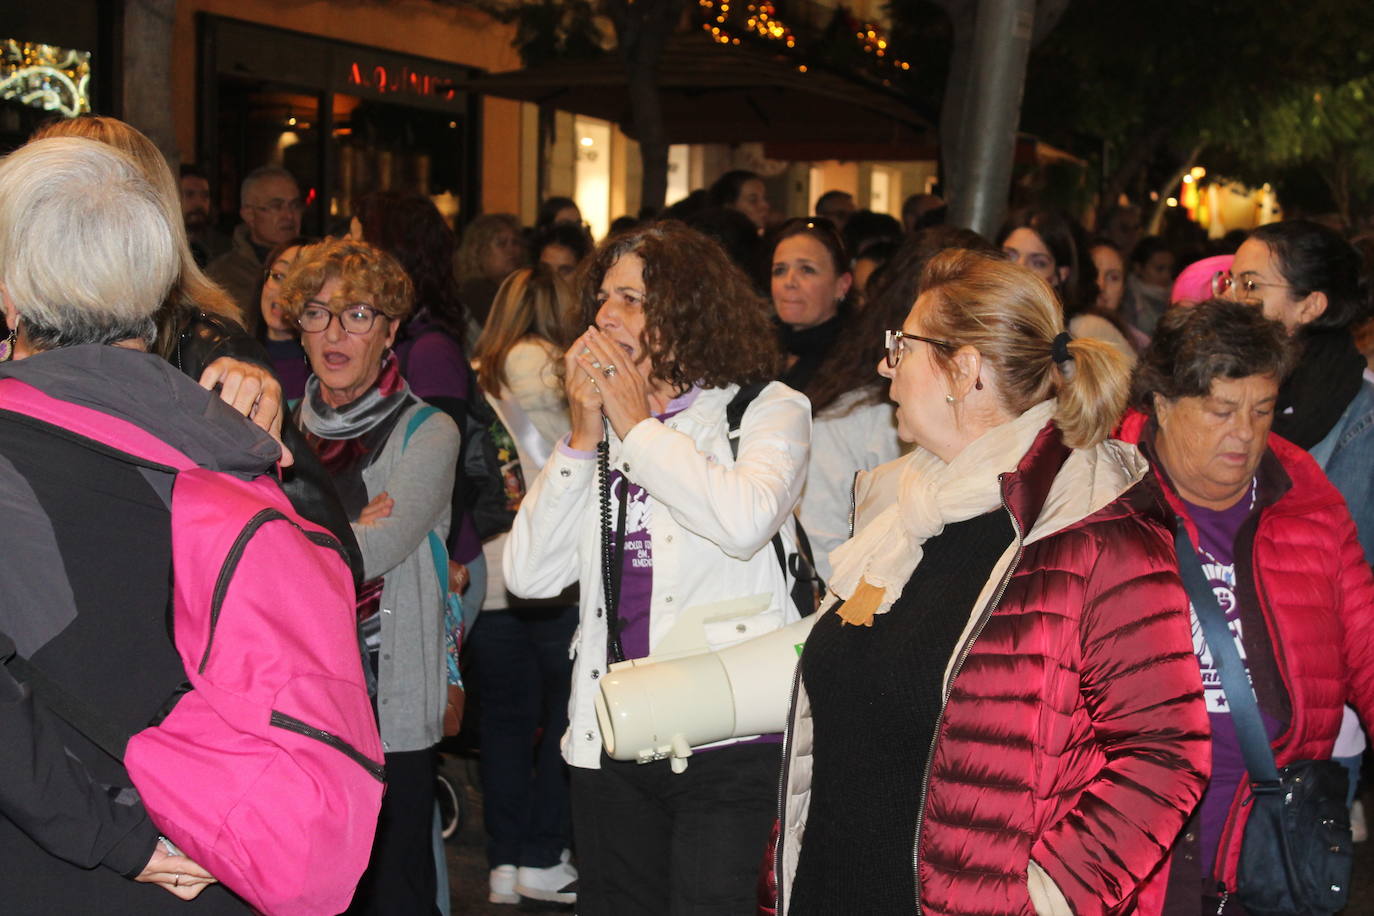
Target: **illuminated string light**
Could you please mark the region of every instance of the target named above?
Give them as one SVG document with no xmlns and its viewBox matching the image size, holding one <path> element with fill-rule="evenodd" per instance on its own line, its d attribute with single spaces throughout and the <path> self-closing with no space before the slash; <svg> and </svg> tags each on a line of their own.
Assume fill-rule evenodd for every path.
<svg viewBox="0 0 1374 916">
<path fill-rule="evenodd" d="M 702 29 L 710 31 L 715 41 L 720 44 L 739 46 L 741 37 L 758 38 L 780 43 L 789 49 L 797 48 L 797 37 L 785 23 L 779 20 L 775 3 L 765 0 L 741 4 L 740 0 L 698 0 L 698 6 L 708 17 Z M 893 55 L 887 35 L 876 24 L 864 22 L 855 26 L 854 37 L 859 49 L 872 60 L 875 67 L 904 71 L 910 71 L 911 63 Z"/>
<path fill-rule="evenodd" d="M 0 100 L 13 99 L 24 105 L 73 117 L 90 111 L 89 85 L 91 53 L 6 38 L 0 42 Z"/>
</svg>

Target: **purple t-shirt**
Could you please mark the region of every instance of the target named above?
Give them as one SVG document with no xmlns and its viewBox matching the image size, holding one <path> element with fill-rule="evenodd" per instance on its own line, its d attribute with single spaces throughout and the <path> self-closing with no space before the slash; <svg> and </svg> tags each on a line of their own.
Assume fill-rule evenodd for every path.
<svg viewBox="0 0 1374 916">
<path fill-rule="evenodd" d="M 1211 875 L 1224 823 L 1237 788 L 1248 775 L 1227 700 L 1195 610 L 1190 608 L 1194 646 L 1201 670 L 1204 696 L 1212 730 L 1212 777 L 1200 803 L 1199 840 L 1203 876 Z M 1248 663 L 1237 592 L 1234 547 L 1239 531 L 1254 509 L 1254 486 L 1252 491 L 1227 510 L 1214 510 L 1185 502 L 1198 533 L 1198 555 L 1236 644 L 1240 658 Z M 1282 724 L 1261 710 L 1261 717 L 1270 740 L 1276 738 Z"/>
<path fill-rule="evenodd" d="M 302 398 L 310 371 L 302 345 L 296 336 L 286 340 L 264 339 L 264 345 L 278 378 L 282 385 L 283 397 L 289 402 L 293 404 Z"/>
<path fill-rule="evenodd" d="M 619 513 L 618 501 L 627 499 L 624 549 L 618 615 L 621 622 L 621 646 L 627 659 L 643 658 L 650 653 L 650 612 L 653 578 L 653 557 L 650 521 L 652 512 L 650 497 L 644 489 L 629 481 L 618 470 L 610 474 L 611 491 L 617 498 L 614 513 Z M 700 388 L 693 388 L 681 396 L 670 401 L 663 413 L 655 416 L 659 421 L 667 420 L 691 405 L 700 392 Z"/>
</svg>

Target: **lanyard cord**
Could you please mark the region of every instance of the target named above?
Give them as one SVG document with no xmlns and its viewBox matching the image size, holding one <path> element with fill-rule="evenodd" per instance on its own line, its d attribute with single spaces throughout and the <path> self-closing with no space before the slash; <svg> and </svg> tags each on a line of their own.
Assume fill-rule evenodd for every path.
<svg viewBox="0 0 1374 916">
<path fill-rule="evenodd" d="M 607 630 L 607 655 L 612 663 L 624 661 L 625 657 L 620 637 L 621 623 L 618 612 L 622 575 L 629 482 L 626 477 L 624 491 L 619 506 L 617 524 L 614 531 L 611 526 L 610 495 L 609 444 L 606 436 L 597 445 L 601 531 L 602 584 Z"/>
</svg>

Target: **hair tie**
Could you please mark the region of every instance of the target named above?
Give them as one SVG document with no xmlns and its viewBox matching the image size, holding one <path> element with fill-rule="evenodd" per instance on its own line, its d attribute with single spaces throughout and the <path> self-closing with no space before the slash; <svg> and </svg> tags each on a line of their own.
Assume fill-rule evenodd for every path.
<svg viewBox="0 0 1374 916">
<path fill-rule="evenodd" d="M 1051 352 L 1052 359 L 1057 363 L 1063 363 L 1074 359 L 1068 348 L 1069 342 L 1073 339 L 1067 330 L 1058 334 L 1052 341 Z"/>
</svg>

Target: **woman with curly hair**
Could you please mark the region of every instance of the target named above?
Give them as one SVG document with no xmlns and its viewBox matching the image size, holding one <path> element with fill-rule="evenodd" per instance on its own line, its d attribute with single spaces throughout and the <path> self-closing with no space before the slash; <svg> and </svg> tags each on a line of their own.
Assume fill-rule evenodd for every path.
<svg viewBox="0 0 1374 916">
<path fill-rule="evenodd" d="M 414 314 L 398 327 L 395 350 L 399 371 L 416 396 L 446 412 L 462 430 L 475 399 L 482 398 L 467 357 L 468 317 L 459 293 L 453 265 L 457 239 L 434 204 L 424 195 L 382 191 L 369 194 L 359 201 L 356 238 L 390 254 L 403 268 L 414 287 Z M 454 584 L 463 590 L 470 580 L 477 584 L 464 606 L 464 630 L 470 630 L 480 609 L 480 596 L 487 577 L 481 547 L 482 536 L 470 508 L 474 498 L 465 475 L 459 473 L 452 495 L 452 524 L 447 544 L 454 567 Z M 468 453 L 465 447 L 460 452 L 459 467 L 464 466 Z"/>
<path fill-rule="evenodd" d="M 593 702 L 608 664 L 650 655 L 676 625 L 704 605 L 752 596 L 767 609 L 707 626 L 706 642 L 715 650 L 797 620 L 787 577 L 768 544 L 777 531 L 785 544 L 794 538 L 791 514 L 800 496 L 810 447 L 811 415 L 806 398 L 774 380 L 782 364 L 766 306 L 716 243 L 674 221 L 641 227 L 602 243 L 582 277 L 581 320 L 589 325 L 563 358 L 572 425 L 522 502 L 503 557 L 507 585 L 517 595 L 548 598 L 581 579 L 581 620 L 564 754 L 572 768 L 573 825 L 580 863 L 579 911 L 588 914 L 657 912 L 738 913 L 751 910 L 758 862 L 772 822 L 780 735 L 741 738 L 697 750 L 685 772 L 674 774 L 667 760 L 642 764 L 610 760 L 604 753 Z M 726 408 L 746 402 L 734 448 L 729 434 Z"/>
<path fill-rule="evenodd" d="M 436 868 L 429 841 L 435 804 L 433 747 L 444 733 L 451 693 L 446 634 L 448 575 L 441 558 L 451 519 L 450 493 L 458 458 L 460 433 L 452 419 L 419 398 L 401 375 L 393 348 L 400 328 L 413 309 L 414 285 L 396 259 L 365 242 L 329 240 L 303 249 L 283 281 L 280 300 L 284 314 L 298 325 L 312 372 L 294 418 L 337 487 L 361 550 L 366 578 L 358 608 L 365 669 L 376 684 L 376 707 L 385 754 L 387 787 L 371 857 L 348 914 L 436 914 Z"/>
</svg>

